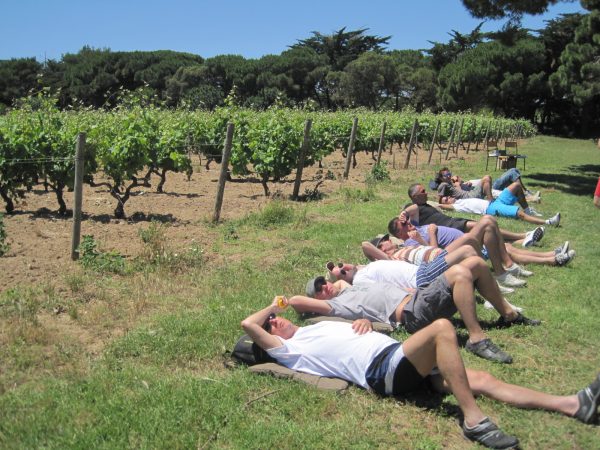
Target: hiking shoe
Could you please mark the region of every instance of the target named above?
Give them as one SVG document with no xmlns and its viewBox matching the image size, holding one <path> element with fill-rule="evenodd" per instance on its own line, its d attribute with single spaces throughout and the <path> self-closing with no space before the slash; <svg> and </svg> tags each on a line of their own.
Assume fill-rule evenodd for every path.
<svg viewBox="0 0 600 450">
<path fill-rule="evenodd" d="M 561 217 L 560 212 L 559 212 L 553 216 L 545 221 L 546 224 L 557 227 L 559 226 Z"/>
<path fill-rule="evenodd" d="M 574 258 L 576 254 L 574 250 L 570 250 L 566 253 L 560 253 L 555 255 L 555 261 L 557 266 L 563 266 L 567 264 Z"/>
<path fill-rule="evenodd" d="M 530 206 L 524 209 L 524 213 L 530 216 L 538 217 L 542 217 L 543 215 Z"/>
<path fill-rule="evenodd" d="M 538 242 L 543 238 L 545 231 L 544 226 L 540 226 L 538 227 L 532 231 L 526 233 L 526 236 L 522 244 L 523 247 L 528 247 L 533 245 Z"/>
<path fill-rule="evenodd" d="M 554 251 L 555 255 L 559 254 L 560 253 L 564 253 L 566 254 L 569 250 L 570 246 L 570 242 L 569 241 L 565 241 L 562 246 L 557 247 Z"/>
<path fill-rule="evenodd" d="M 497 283 L 498 286 L 501 293 L 504 294 L 509 294 L 514 292 L 514 289 L 509 287 L 507 287 Z"/>
<path fill-rule="evenodd" d="M 574 417 L 584 423 L 594 423 L 597 418 L 597 411 L 600 399 L 600 374 L 598 374 L 595 380 L 587 387 L 577 393 L 578 400 L 580 405 Z"/>
<path fill-rule="evenodd" d="M 471 429 L 463 422 L 463 434 L 465 438 L 478 443 L 488 448 L 499 449 L 507 449 L 515 447 L 518 445 L 519 441 L 516 437 L 508 435 L 503 432 L 487 417 L 486 417 Z"/>
<path fill-rule="evenodd" d="M 522 287 L 528 283 L 524 280 L 517 278 L 513 275 L 507 271 L 504 274 L 495 276 L 496 279 L 499 284 L 509 287 Z"/>
<path fill-rule="evenodd" d="M 533 275 L 533 272 L 525 269 L 517 263 L 513 263 L 513 265 L 508 268 L 505 267 L 505 271 L 516 277 L 521 276 L 528 277 Z"/>
<path fill-rule="evenodd" d="M 474 343 L 467 341 L 465 348 L 468 351 L 484 359 L 492 361 L 510 364 L 514 360 L 511 356 L 503 351 L 492 342 L 488 337 L 478 342 Z"/>
<path fill-rule="evenodd" d="M 524 308 L 516 306 L 512 304 L 505 299 L 504 299 L 509 305 L 512 309 L 518 312 L 522 312 Z M 489 301 L 485 300 L 485 301 L 483 304 L 484 308 L 487 309 L 495 309 L 494 307 Z"/>
<path fill-rule="evenodd" d="M 513 325 L 539 326 L 541 323 L 541 321 L 536 319 L 530 319 L 521 314 L 521 312 L 517 312 L 517 316 L 514 320 L 510 321 L 507 320 L 503 317 L 501 317 L 497 320 L 496 325 L 497 328 L 507 328 Z"/>
</svg>

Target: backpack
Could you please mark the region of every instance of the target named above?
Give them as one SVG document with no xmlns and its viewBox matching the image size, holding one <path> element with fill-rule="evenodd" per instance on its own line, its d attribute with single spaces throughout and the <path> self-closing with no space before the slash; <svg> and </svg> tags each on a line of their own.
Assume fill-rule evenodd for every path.
<svg viewBox="0 0 600 450">
<path fill-rule="evenodd" d="M 269 356 L 267 352 L 253 342 L 253 340 L 245 333 L 237 342 L 229 356 L 232 361 L 236 366 L 241 364 L 251 366 L 257 364 L 269 362 L 275 362 L 275 359 Z"/>
</svg>

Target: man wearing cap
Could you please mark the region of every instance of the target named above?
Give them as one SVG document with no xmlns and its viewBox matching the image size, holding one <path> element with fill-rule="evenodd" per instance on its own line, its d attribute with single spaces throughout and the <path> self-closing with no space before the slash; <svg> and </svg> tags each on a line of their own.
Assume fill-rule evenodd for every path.
<svg viewBox="0 0 600 450">
<path fill-rule="evenodd" d="M 460 354 L 454 328 L 448 320 L 442 319 L 435 321 L 401 343 L 383 334 L 372 332 L 371 324 L 366 320 L 358 320 L 353 323 L 324 322 L 300 328 L 288 320 L 277 316 L 282 310 L 276 297 L 271 305 L 247 317 L 241 324 L 244 330 L 256 344 L 266 351 L 281 364 L 291 369 L 320 376 L 341 378 L 383 395 L 402 395 L 416 390 L 427 380 L 433 388 L 441 392 L 451 392 L 455 397 L 464 417 L 462 430 L 465 437 L 490 448 L 510 448 L 518 445 L 518 439 L 503 432 L 479 409 L 474 397 L 481 395 L 522 408 L 535 408 L 558 412 L 574 418 L 584 423 L 594 423 L 597 418 L 597 412 L 600 395 L 600 373 L 590 385 L 573 395 L 565 396 L 556 396 L 505 383 L 485 372 L 466 369 Z"/>
<path fill-rule="evenodd" d="M 333 265 L 329 271 L 335 282 L 328 281 L 322 276 L 309 280 L 306 287 L 306 296 L 294 296 L 287 301 L 298 312 L 319 314 L 352 320 L 365 318 L 372 322 L 384 322 L 394 327 L 402 324 L 409 333 L 414 333 L 438 319 L 452 317 L 458 310 L 470 335 L 465 349 L 483 358 L 497 362 L 512 363 L 512 357 L 495 345 L 483 332 L 476 315 L 474 285 L 501 315 L 497 323 L 498 327 L 507 327 L 515 324 L 524 325 L 539 325 L 540 321 L 526 318 L 503 298 L 485 262 L 479 256 L 472 256 L 451 267 L 424 287 L 417 286 L 416 282 L 405 276 L 400 265 L 407 264 L 399 261 L 377 261 L 361 267 L 349 264 Z M 410 287 L 417 287 L 414 293 L 409 294 Z"/>
</svg>

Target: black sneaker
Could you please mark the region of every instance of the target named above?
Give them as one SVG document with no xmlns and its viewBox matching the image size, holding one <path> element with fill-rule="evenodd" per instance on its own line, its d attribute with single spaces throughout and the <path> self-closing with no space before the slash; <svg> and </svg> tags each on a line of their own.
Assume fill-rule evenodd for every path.
<svg viewBox="0 0 600 450">
<path fill-rule="evenodd" d="M 463 435 L 468 439 L 489 448 L 498 449 L 507 449 L 516 447 L 520 441 L 516 437 L 508 435 L 503 432 L 487 417 L 472 428 L 468 428 L 465 422 L 463 425 Z"/>
<path fill-rule="evenodd" d="M 498 347 L 488 338 L 487 338 L 475 343 L 467 342 L 465 348 L 468 351 L 482 358 L 487 360 L 509 364 L 513 361 L 511 356 L 503 351 Z"/>
<path fill-rule="evenodd" d="M 577 396 L 579 401 L 579 407 L 574 417 L 584 423 L 594 423 L 597 419 L 597 411 L 600 399 L 600 375 L 599 373 L 595 380 L 586 388 L 578 392 Z"/>
<path fill-rule="evenodd" d="M 513 321 L 509 321 L 501 317 L 497 320 L 496 325 L 497 328 L 507 328 L 513 325 L 539 326 L 541 323 L 541 321 L 536 319 L 530 319 L 526 317 L 519 312 L 517 316 Z"/>
</svg>

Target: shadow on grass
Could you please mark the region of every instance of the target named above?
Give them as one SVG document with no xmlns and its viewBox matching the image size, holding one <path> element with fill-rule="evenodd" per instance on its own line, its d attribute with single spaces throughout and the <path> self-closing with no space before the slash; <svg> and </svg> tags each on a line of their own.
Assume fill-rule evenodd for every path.
<svg viewBox="0 0 600 450">
<path fill-rule="evenodd" d="M 570 166 L 565 169 L 571 173 L 534 173 L 526 174 L 528 178 L 536 181 L 527 181 L 528 187 L 536 187 L 551 188 L 569 194 L 581 196 L 591 196 L 594 191 L 600 171 L 600 165 L 584 164 L 585 165 Z"/>
</svg>

